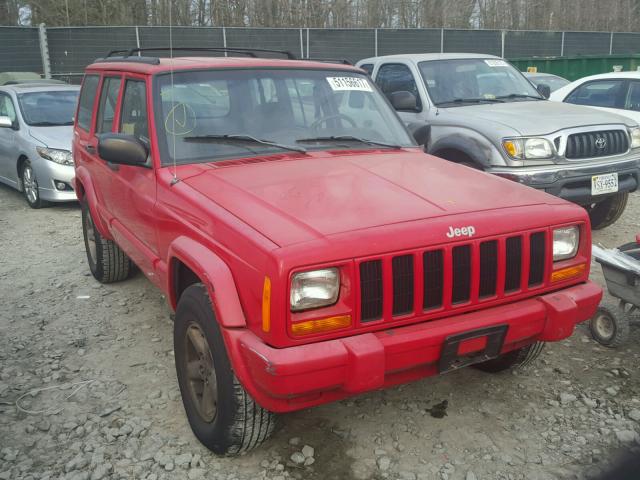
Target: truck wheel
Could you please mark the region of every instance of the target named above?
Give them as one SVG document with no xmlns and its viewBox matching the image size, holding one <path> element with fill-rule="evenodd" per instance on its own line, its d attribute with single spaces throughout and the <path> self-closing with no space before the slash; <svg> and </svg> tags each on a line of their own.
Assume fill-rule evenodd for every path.
<svg viewBox="0 0 640 480">
<path fill-rule="evenodd" d="M 236 455 L 254 448 L 271 436 L 275 426 L 276 415 L 260 407 L 239 382 L 232 369 L 218 324 L 205 285 L 198 283 L 188 287 L 180 297 L 176 311 L 174 327 L 174 348 L 177 377 L 187 418 L 195 435 L 207 448 L 220 455 Z"/>
<path fill-rule="evenodd" d="M 589 325 L 592 336 L 597 342 L 606 347 L 615 348 L 622 346 L 628 339 L 630 327 L 629 320 L 624 311 L 617 306 L 608 304 L 603 304 L 598 307 L 595 315 L 592 318 Z"/>
<path fill-rule="evenodd" d="M 83 233 L 86 253 L 91 273 L 100 283 L 109 283 L 124 280 L 128 277 L 132 269 L 131 261 L 128 257 L 116 243 L 111 240 L 103 238 L 95 227 L 87 202 L 83 201 L 81 206 L 82 214 Z"/>
<path fill-rule="evenodd" d="M 530 364 L 540 356 L 544 347 L 544 342 L 536 342 L 532 344 L 512 351 L 504 354 L 494 359 L 488 361 L 473 365 L 474 368 L 490 373 L 497 373 L 508 369 L 520 367 Z"/>
<path fill-rule="evenodd" d="M 590 217 L 592 229 L 597 230 L 605 228 L 611 225 L 617 221 L 625 210 L 628 200 L 628 192 L 618 193 L 599 202 L 585 207 Z"/>
</svg>

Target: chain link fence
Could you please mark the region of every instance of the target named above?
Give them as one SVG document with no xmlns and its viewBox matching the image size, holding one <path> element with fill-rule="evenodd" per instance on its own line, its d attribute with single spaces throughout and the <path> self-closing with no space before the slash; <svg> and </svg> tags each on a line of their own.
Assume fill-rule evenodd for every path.
<svg viewBox="0 0 640 480">
<path fill-rule="evenodd" d="M 131 27 L 58 27 L 50 28 L 24 27 L 0 27 L 0 71 L 34 71 L 73 81 L 80 79 L 85 66 L 112 50 L 133 48 L 168 47 L 171 35 L 174 47 L 192 47 L 263 48 L 289 51 L 301 58 L 319 58 L 346 59 L 353 63 L 363 58 L 379 55 L 407 53 L 460 52 L 493 54 L 511 59 L 519 58 L 553 56 L 628 54 L 640 53 L 640 33 L 520 31 L 441 29 L 360 29 L 264 28 L 180 27 Z M 212 52 L 203 55 L 219 56 L 225 54 Z"/>
</svg>

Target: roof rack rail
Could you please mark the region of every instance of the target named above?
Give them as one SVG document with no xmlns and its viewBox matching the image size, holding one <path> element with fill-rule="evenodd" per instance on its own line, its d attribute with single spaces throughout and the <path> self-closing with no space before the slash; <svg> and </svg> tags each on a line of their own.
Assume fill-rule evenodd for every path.
<svg viewBox="0 0 640 480">
<path fill-rule="evenodd" d="M 342 58 L 343 59 L 327 58 L 310 57 L 308 58 L 304 58 L 300 60 L 317 61 L 317 62 L 334 63 L 348 65 L 353 65 L 353 63 L 346 59 Z"/>
<path fill-rule="evenodd" d="M 297 59 L 293 53 L 287 51 L 268 49 L 249 48 L 239 47 L 147 47 L 143 48 L 134 48 L 127 50 L 113 50 L 109 52 L 105 58 L 115 57 L 113 56 L 118 55 L 125 57 L 132 57 L 136 54 L 149 51 L 185 51 L 206 52 L 229 53 L 237 53 L 246 55 L 252 57 L 258 57 L 257 53 L 272 53 L 282 55 L 289 59 Z"/>
</svg>

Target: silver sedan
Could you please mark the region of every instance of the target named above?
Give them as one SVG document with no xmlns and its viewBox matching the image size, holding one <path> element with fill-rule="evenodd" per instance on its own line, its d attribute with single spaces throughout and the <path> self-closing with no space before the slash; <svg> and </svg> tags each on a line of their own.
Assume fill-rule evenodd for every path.
<svg viewBox="0 0 640 480">
<path fill-rule="evenodd" d="M 78 86 L 55 84 L 47 85 L 33 83 L 0 86 L 0 181 L 23 192 L 26 200 L 32 208 L 40 208 L 50 202 L 60 202 L 75 201 L 76 197 L 72 184 L 74 170 L 71 148 L 73 122 L 79 90 Z"/>
</svg>

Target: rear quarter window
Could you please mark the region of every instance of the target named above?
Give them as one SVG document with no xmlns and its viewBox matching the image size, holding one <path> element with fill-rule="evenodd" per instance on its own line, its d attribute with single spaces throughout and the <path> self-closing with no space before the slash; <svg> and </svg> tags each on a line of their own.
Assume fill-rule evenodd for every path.
<svg viewBox="0 0 640 480">
<path fill-rule="evenodd" d="M 96 75 L 86 75 L 83 82 L 79 99 L 79 103 L 77 117 L 77 126 L 86 131 L 90 130 L 93 108 L 100 76 Z"/>
</svg>

